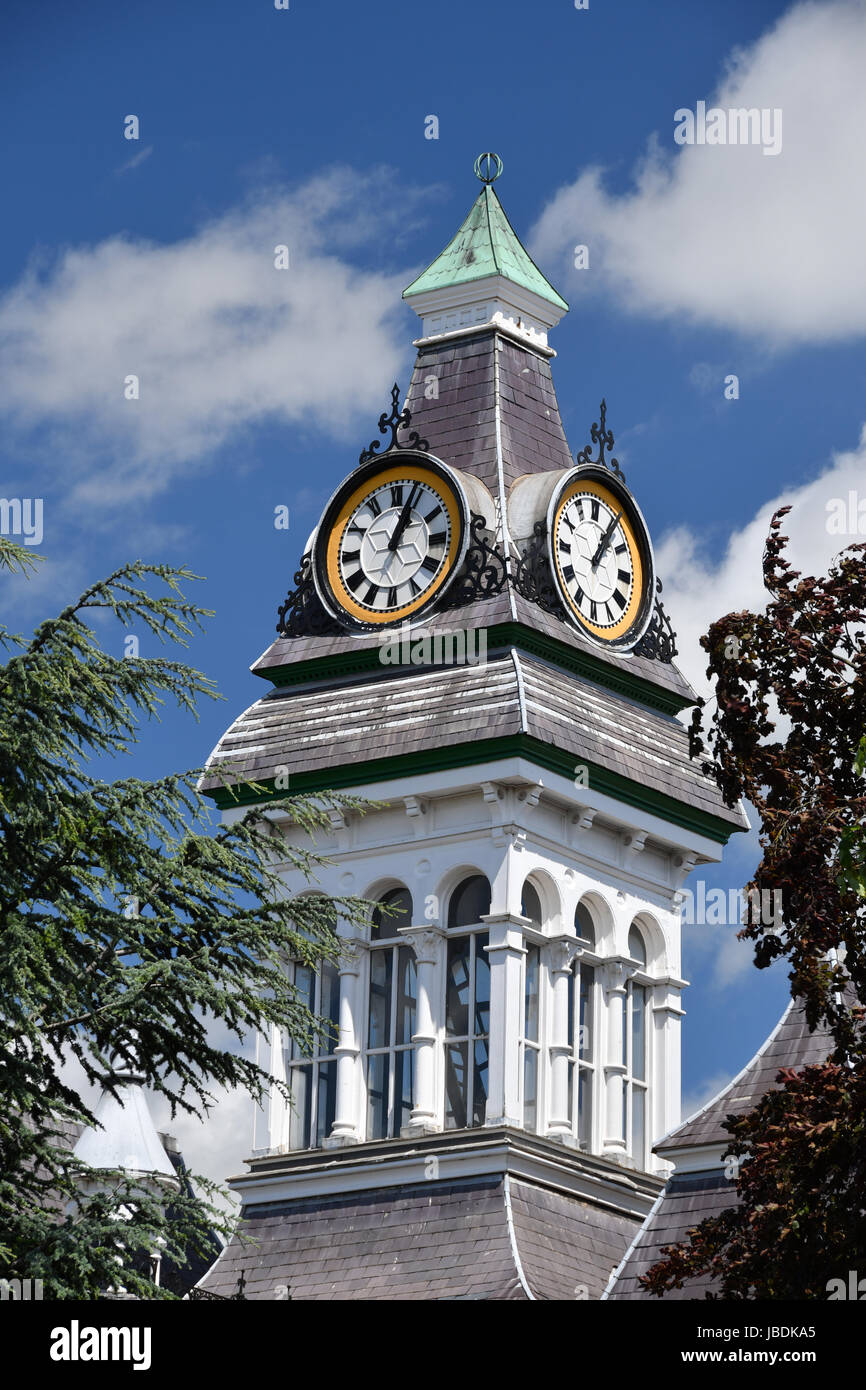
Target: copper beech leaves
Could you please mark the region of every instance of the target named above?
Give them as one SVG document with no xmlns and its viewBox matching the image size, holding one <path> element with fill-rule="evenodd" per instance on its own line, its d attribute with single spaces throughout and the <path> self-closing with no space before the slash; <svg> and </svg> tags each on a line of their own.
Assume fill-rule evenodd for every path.
<svg viewBox="0 0 866 1390">
<path fill-rule="evenodd" d="M 715 1296 L 730 1298 L 827 1298 L 827 1282 L 850 1268 L 866 1270 L 866 1134 L 866 1056 L 862 1002 L 866 997 L 866 649 L 866 543 L 853 544 L 834 558 L 825 577 L 803 576 L 787 561 L 781 525 L 786 507 L 773 516 L 764 554 L 763 575 L 769 598 L 764 613 L 731 613 L 712 624 L 702 641 L 717 702 L 711 717 L 703 704 L 695 710 L 690 732 L 691 752 L 716 779 L 729 805 L 742 798 L 753 805 L 760 821 L 761 860 L 747 891 L 757 903 L 763 890 L 776 893 L 781 906 L 771 935 L 758 920 L 746 920 L 739 936 L 755 941 L 755 964 L 763 969 L 781 956 L 788 962 L 792 995 L 802 1004 L 809 1027 L 827 1030 L 829 1059 L 798 1072 L 785 1069 L 750 1114 L 727 1119 L 731 1154 L 739 1157 L 734 1187 L 739 1201 L 690 1232 L 688 1241 L 670 1248 L 642 1281 L 649 1292 L 659 1295 L 701 1275 L 715 1279 Z"/>
</svg>

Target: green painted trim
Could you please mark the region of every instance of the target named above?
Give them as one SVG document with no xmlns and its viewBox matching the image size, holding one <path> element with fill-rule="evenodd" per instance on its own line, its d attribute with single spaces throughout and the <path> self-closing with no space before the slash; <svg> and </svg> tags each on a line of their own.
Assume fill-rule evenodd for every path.
<svg viewBox="0 0 866 1390">
<path fill-rule="evenodd" d="M 522 757 L 540 767 L 571 779 L 575 770 L 575 755 L 525 734 L 434 748 L 420 753 L 404 754 L 305 773 L 291 775 L 289 790 L 275 790 L 272 778 L 261 781 L 264 792 L 254 792 L 247 783 L 238 784 L 234 794 L 221 787 L 207 792 L 221 810 L 240 807 L 291 795 L 354 787 L 408 775 L 416 775 L 476 765 L 506 757 Z M 677 800 L 593 763 L 586 763 L 589 782 L 594 789 L 679 827 L 695 832 L 725 845 L 731 834 L 741 828 L 708 813 L 685 806 Z"/>
<path fill-rule="evenodd" d="M 538 633 L 518 622 L 507 622 L 486 629 L 488 650 L 514 646 L 647 706 L 673 716 L 694 703 L 692 699 L 657 686 L 642 677 L 623 672 L 589 653 L 584 653 L 557 639 Z M 254 673 L 280 687 L 339 679 L 349 676 L 368 673 L 379 669 L 393 671 L 394 667 L 381 668 L 378 645 L 257 671 Z"/>
</svg>

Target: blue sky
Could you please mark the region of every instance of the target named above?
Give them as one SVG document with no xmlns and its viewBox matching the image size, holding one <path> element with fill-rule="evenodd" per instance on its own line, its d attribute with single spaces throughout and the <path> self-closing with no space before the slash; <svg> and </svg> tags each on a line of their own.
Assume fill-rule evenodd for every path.
<svg viewBox="0 0 866 1390">
<path fill-rule="evenodd" d="M 218 681 L 227 703 L 203 709 L 199 727 L 175 716 L 145 730 L 132 767 L 145 776 L 204 759 L 227 721 L 260 692 L 247 666 L 271 639 L 278 607 L 319 510 L 369 438 L 394 378 L 407 383 L 417 322 L 399 292 L 450 238 L 478 192 L 471 165 L 480 149 L 498 149 L 506 165 L 497 189 L 513 224 L 573 308 L 552 336 L 559 401 L 572 448 L 583 446 L 603 394 L 621 458 L 651 528 L 689 676 L 701 680 L 697 635 L 722 611 L 760 602 L 759 553 L 773 501 L 792 499 L 795 558 L 821 569 L 839 543 L 826 534 L 826 502 L 865 484 L 866 365 L 862 164 L 866 14 L 857 0 L 795 5 L 759 0 L 655 0 L 523 3 L 351 4 L 293 0 L 287 12 L 264 0 L 151 0 L 145 8 L 93 0 L 86 6 L 42 6 L 6 0 L 0 25 L 0 173 L 6 209 L 0 253 L 0 444 L 2 495 L 44 498 L 44 568 L 33 584 L 4 582 L 4 604 L 26 628 L 127 558 L 184 563 L 207 578 L 195 595 L 216 613 L 190 659 Z M 786 997 L 784 972 L 756 973 L 728 928 L 688 928 L 684 1091 L 695 1099 L 739 1069 L 775 1022 Z M 702 100 L 783 110 L 783 150 L 678 148 L 673 112 Z M 741 886 L 755 862 L 755 840 L 743 837 L 708 883 Z M 290 244 L 293 270 L 275 281 L 273 245 Z M 140 374 L 141 400 L 123 401 L 123 378 Z M 590 270 L 573 269 L 573 245 L 590 246 Z M 289 532 L 272 527 L 277 505 L 290 506 Z M 139 116 L 140 140 L 123 139 L 126 115 Z M 726 375 L 738 375 L 739 399 L 723 398 Z M 424 139 L 427 115 L 439 116 L 439 140 Z"/>
</svg>

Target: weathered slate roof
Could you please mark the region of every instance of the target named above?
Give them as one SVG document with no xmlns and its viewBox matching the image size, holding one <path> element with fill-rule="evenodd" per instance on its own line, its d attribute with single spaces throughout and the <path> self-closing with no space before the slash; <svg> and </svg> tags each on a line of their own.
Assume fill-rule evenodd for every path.
<svg viewBox="0 0 866 1390">
<path fill-rule="evenodd" d="M 498 274 L 535 293 L 562 309 L 567 311 L 568 305 L 549 283 L 528 254 L 514 231 L 492 186 L 485 185 L 456 234 L 441 253 L 404 291 L 404 298 L 436 289 L 441 289 Z"/>
<path fill-rule="evenodd" d="M 568 753 L 574 760 L 596 765 L 741 829 L 741 811 L 726 807 L 717 788 L 689 757 L 687 732 L 678 720 L 512 649 L 481 665 L 440 666 L 424 669 L 394 668 L 396 673 L 336 688 L 278 688 L 247 710 L 224 735 L 209 761 L 229 766 L 237 781 L 268 780 L 282 767 L 292 777 L 323 768 L 342 768 L 400 754 L 420 753 L 523 733 Z M 218 778 L 205 777 L 203 788 L 217 788 Z"/>
<path fill-rule="evenodd" d="M 639 1232 L 604 1296 L 607 1300 L 636 1300 L 652 1297 L 640 1285 L 639 1278 L 661 1259 L 663 1247 L 685 1241 L 688 1230 L 730 1206 L 737 1200 L 735 1188 L 718 1167 L 706 1171 L 681 1175 L 671 1178 Z M 715 1282 L 707 1277 L 686 1281 L 681 1289 L 672 1290 L 664 1295 L 665 1299 L 682 1300 L 705 1298 L 707 1292 L 715 1287 Z"/>
<path fill-rule="evenodd" d="M 612 1269 L 621 1258 L 636 1228 L 637 1220 L 507 1176 L 493 1175 L 451 1183 L 428 1183 L 248 1208 L 242 1226 L 201 1285 L 210 1292 L 232 1294 L 243 1270 L 247 1298 L 278 1299 L 280 1286 L 288 1286 L 292 1300 L 481 1300 L 574 1299 L 579 1285 L 590 1300 L 599 1298 Z"/>
<path fill-rule="evenodd" d="M 781 1068 L 798 1069 L 827 1060 L 833 1044 L 825 1030 L 809 1032 L 801 1004 L 792 1000 L 773 1032 L 745 1068 L 717 1096 L 653 1146 L 656 1152 L 676 1162 L 678 1151 L 706 1148 L 706 1167 L 698 1171 L 675 1172 L 668 1181 L 612 1279 L 604 1296 L 610 1300 L 650 1298 L 637 1281 L 662 1257 L 662 1247 L 686 1241 L 688 1231 L 738 1201 L 734 1182 L 728 1179 L 718 1160 L 719 1149 L 729 1144 L 731 1136 L 721 1125 L 726 1116 L 743 1114 L 752 1109 L 761 1096 L 777 1085 L 777 1076 Z M 716 1286 L 713 1280 L 703 1278 L 686 1281 L 681 1289 L 664 1294 L 668 1299 L 700 1299 Z"/>
<path fill-rule="evenodd" d="M 802 1005 L 792 1000 L 776 1027 L 750 1062 L 717 1096 L 656 1144 L 654 1149 L 661 1154 L 674 1156 L 677 1150 L 698 1146 L 727 1144 L 731 1136 L 721 1126 L 727 1116 L 744 1114 L 753 1108 L 759 1097 L 776 1085 L 776 1078 L 781 1067 L 797 1069 L 827 1060 L 833 1044 L 824 1030 L 809 1032 Z"/>
</svg>

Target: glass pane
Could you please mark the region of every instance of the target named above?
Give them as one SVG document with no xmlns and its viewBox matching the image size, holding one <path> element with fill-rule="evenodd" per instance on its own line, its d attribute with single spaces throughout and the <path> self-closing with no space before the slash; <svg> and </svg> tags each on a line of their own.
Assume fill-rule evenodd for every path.
<svg viewBox="0 0 866 1390">
<path fill-rule="evenodd" d="M 632 1096 L 632 1121 L 631 1154 L 635 1161 L 642 1167 L 645 1160 L 645 1115 L 646 1093 L 644 1089 L 634 1086 Z"/>
<path fill-rule="evenodd" d="M 529 919 L 537 928 L 542 926 L 542 912 L 540 899 L 537 889 L 528 881 L 523 885 L 521 907 L 521 915 Z"/>
<path fill-rule="evenodd" d="M 574 1092 L 574 1079 L 575 1067 L 573 1062 L 569 1061 L 568 1066 L 568 1107 L 567 1112 L 569 1117 L 573 1116 Z"/>
<path fill-rule="evenodd" d="M 592 1072 L 585 1068 L 580 1068 L 578 1082 L 578 1102 L 577 1135 L 580 1146 L 587 1149 L 591 1147 L 592 1099 Z"/>
<path fill-rule="evenodd" d="M 416 978 L 416 957 L 411 947 L 401 946 L 398 950 L 398 985 L 396 1027 L 396 1044 L 409 1043 L 415 1030 L 416 1004 L 417 1000 Z"/>
<path fill-rule="evenodd" d="M 578 1041 L 580 1058 L 591 1059 L 594 1053 L 594 1011 L 593 1007 L 594 991 L 594 969 L 589 966 L 580 965 L 580 1035 Z"/>
<path fill-rule="evenodd" d="M 367 1085 L 367 1139 L 387 1138 L 389 1062 L 388 1054 L 378 1054 L 368 1058 Z"/>
<path fill-rule="evenodd" d="M 390 1016 L 393 951 L 389 949 L 370 951 L 370 979 L 368 1037 L 368 1048 L 375 1048 L 390 1045 Z"/>
<path fill-rule="evenodd" d="M 299 998 L 299 1002 L 308 1008 L 311 1012 L 315 1012 L 315 974 L 309 967 L 296 963 L 294 970 L 294 982 Z M 291 1045 L 291 1052 L 295 1058 L 312 1056 L 314 1048 L 308 1043 L 301 1041 L 294 1041 Z"/>
<path fill-rule="evenodd" d="M 524 1088 L 523 1119 L 524 1127 L 528 1130 L 535 1131 L 537 1127 L 537 1069 L 538 1055 L 534 1048 L 524 1047 Z"/>
<path fill-rule="evenodd" d="M 576 909 L 575 916 L 575 928 L 577 935 L 588 942 L 595 948 L 596 942 L 596 936 L 594 923 L 588 908 L 584 904 L 579 904 Z"/>
<path fill-rule="evenodd" d="M 469 1012 L 470 956 L 470 944 L 472 938 L 467 936 L 448 940 L 447 967 L 446 1030 L 450 1036 L 465 1036 L 468 1032 Z"/>
<path fill-rule="evenodd" d="M 466 1128 L 467 1108 L 467 1043 L 449 1044 L 446 1048 L 445 1104 L 445 1128 Z"/>
<path fill-rule="evenodd" d="M 414 1067 L 414 1049 L 408 1048 L 395 1054 L 394 1115 L 394 1134 L 399 1135 L 401 1129 L 409 1124 L 413 1105 Z"/>
<path fill-rule="evenodd" d="M 490 975 L 489 960 L 486 950 L 490 936 L 486 933 L 476 933 L 473 938 L 475 946 L 475 990 L 474 1027 L 475 1035 L 487 1035 L 489 1031 L 490 1001 Z"/>
<path fill-rule="evenodd" d="M 322 965 L 321 976 L 321 991 L 319 1013 L 329 1022 L 328 1032 L 320 1035 L 318 1046 L 320 1052 L 326 1055 L 332 1052 L 338 1041 L 339 1009 L 339 970 L 333 963 L 327 962 Z"/>
<path fill-rule="evenodd" d="M 631 1023 L 632 1037 L 632 1075 L 639 1080 L 645 1080 L 646 1072 L 645 1058 L 646 1046 L 646 990 L 642 987 L 632 985 Z"/>
<path fill-rule="evenodd" d="M 293 1104 L 290 1114 L 289 1129 L 289 1147 L 293 1149 L 304 1149 L 310 1147 L 310 1128 L 312 1093 L 311 1082 L 311 1066 L 293 1067 L 290 1078 Z"/>
<path fill-rule="evenodd" d="M 539 1001 L 539 976 L 540 956 L 538 947 L 533 946 L 528 948 L 525 958 L 525 998 L 524 1021 L 524 1037 L 529 1040 L 537 1041 L 538 1037 Z"/>
<path fill-rule="evenodd" d="M 488 1090 L 488 1044 L 486 1039 L 478 1039 L 474 1045 L 474 1068 L 473 1083 L 472 1124 L 476 1126 L 483 1125 L 486 1117 L 486 1105 Z"/>
<path fill-rule="evenodd" d="M 329 1134 L 334 1122 L 336 1094 L 336 1061 L 318 1065 L 316 1138 L 316 1145 L 321 1146 L 325 1137 Z"/>
<path fill-rule="evenodd" d="M 637 926 L 633 925 L 629 930 L 628 943 L 628 947 L 629 955 L 645 967 L 647 962 L 646 948 L 642 934 Z"/>
<path fill-rule="evenodd" d="M 399 928 L 411 926 L 413 908 L 411 894 L 404 886 L 390 890 L 381 896 L 380 903 L 390 908 L 390 912 L 383 912 L 376 908 L 372 916 L 371 939 L 375 940 L 396 937 Z"/>
<path fill-rule="evenodd" d="M 489 882 L 484 875 L 473 875 L 462 881 L 453 893 L 449 904 L 448 917 L 448 927 L 472 926 L 478 924 L 482 916 L 490 913 L 491 891 Z"/>
</svg>

